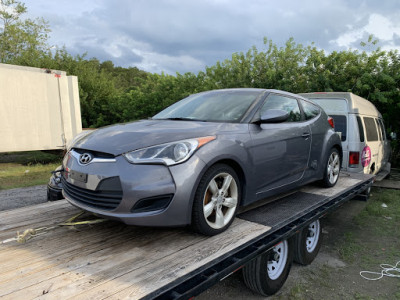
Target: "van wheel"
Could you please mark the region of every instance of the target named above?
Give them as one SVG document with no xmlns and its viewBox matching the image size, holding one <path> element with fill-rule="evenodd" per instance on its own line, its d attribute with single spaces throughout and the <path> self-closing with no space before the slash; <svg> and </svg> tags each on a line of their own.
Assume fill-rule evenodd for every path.
<svg viewBox="0 0 400 300">
<path fill-rule="evenodd" d="M 244 281 L 248 288 L 264 296 L 274 295 L 283 285 L 287 278 L 291 268 L 293 257 L 293 244 L 292 239 L 283 241 L 265 253 L 260 255 L 244 266 L 243 271 L 243 275 Z"/>
<path fill-rule="evenodd" d="M 294 261 L 302 265 L 306 265 L 311 264 L 317 255 L 320 249 L 321 245 L 321 226 L 319 220 L 316 220 L 304 228 L 295 236 L 294 255 Z"/>
<path fill-rule="evenodd" d="M 201 180 L 197 189 L 193 205 L 192 216 L 192 226 L 193 230 L 202 234 L 210 236 L 215 235 L 224 231 L 230 226 L 234 219 L 241 198 L 241 187 L 239 179 L 235 171 L 230 166 L 223 164 L 216 164 L 206 171 Z"/>
<path fill-rule="evenodd" d="M 325 163 L 324 174 L 324 176 L 321 182 L 323 187 L 333 187 L 337 182 L 339 177 L 341 161 L 340 160 L 340 156 L 338 151 L 336 148 L 332 148 L 329 153 L 329 154 Z"/>
</svg>

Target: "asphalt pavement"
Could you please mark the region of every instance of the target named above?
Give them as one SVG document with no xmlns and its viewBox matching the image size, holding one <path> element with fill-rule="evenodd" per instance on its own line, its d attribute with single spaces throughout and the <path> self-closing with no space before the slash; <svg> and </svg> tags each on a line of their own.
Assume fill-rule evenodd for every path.
<svg viewBox="0 0 400 300">
<path fill-rule="evenodd" d="M 19 188 L 0 191 L 0 211 L 15 209 L 21 207 L 43 203 L 47 202 L 47 185 L 39 185 L 35 186 L 23 188 Z"/>
</svg>

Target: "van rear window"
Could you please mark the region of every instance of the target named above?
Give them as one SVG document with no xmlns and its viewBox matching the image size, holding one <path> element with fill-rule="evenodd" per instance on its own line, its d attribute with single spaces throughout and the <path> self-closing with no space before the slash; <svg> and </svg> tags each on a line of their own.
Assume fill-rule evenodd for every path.
<svg viewBox="0 0 400 300">
<path fill-rule="evenodd" d="M 335 98 L 314 98 L 310 97 L 309 99 L 310 99 L 318 104 L 329 114 L 329 112 L 333 112 L 342 113 L 340 112 L 346 113 L 348 110 L 348 105 L 346 100 L 345 99 Z"/>
<path fill-rule="evenodd" d="M 357 122 L 359 130 L 359 132 L 360 142 L 364 142 L 365 139 L 364 134 L 364 130 L 362 122 L 360 117 L 358 115 L 357 117 Z"/>
<path fill-rule="evenodd" d="M 337 132 L 341 132 L 341 139 L 342 141 L 346 141 L 347 135 L 347 120 L 346 116 L 340 115 L 329 115 L 334 119 L 335 131 Z"/>
<path fill-rule="evenodd" d="M 363 117 L 364 121 L 366 132 L 367 141 L 378 141 L 378 134 L 375 121 L 373 118 L 369 117 Z"/>
</svg>

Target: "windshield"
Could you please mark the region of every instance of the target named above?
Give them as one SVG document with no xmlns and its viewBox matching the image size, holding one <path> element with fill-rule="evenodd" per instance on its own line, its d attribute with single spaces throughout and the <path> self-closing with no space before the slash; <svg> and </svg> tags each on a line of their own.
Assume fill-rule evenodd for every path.
<svg viewBox="0 0 400 300">
<path fill-rule="evenodd" d="M 263 91 L 250 91 L 230 90 L 222 91 L 213 91 L 192 95 L 176 103 L 165 109 L 153 117 L 153 119 L 193 120 L 208 121 L 239 122 L 252 104 Z"/>
</svg>

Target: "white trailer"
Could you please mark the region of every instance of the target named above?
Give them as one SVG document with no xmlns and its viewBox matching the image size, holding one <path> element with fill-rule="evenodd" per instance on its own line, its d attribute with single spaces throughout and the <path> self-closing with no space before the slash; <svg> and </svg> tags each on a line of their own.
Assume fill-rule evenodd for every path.
<svg viewBox="0 0 400 300">
<path fill-rule="evenodd" d="M 69 76 L 63 71 L 17 66 L 5 64 L 0 64 L 0 152 L 64 149 L 66 145 L 74 136 L 82 131 L 78 84 L 77 76 Z"/>
</svg>

